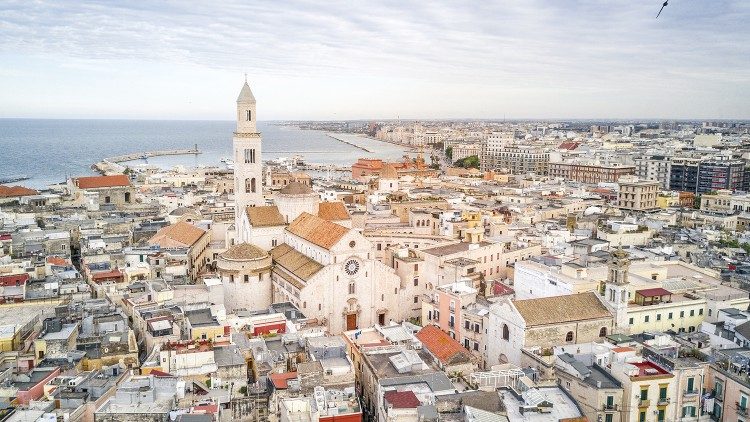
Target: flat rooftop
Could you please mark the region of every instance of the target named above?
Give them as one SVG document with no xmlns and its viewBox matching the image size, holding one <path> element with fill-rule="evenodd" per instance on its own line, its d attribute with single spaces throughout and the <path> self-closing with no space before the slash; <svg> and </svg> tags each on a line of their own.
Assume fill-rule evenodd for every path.
<svg viewBox="0 0 750 422">
<path fill-rule="evenodd" d="M 517 399 L 513 394 L 506 392 L 503 395 L 503 403 L 507 411 L 507 416 L 510 421 L 556 422 L 562 419 L 571 418 L 576 418 L 582 415 L 576 404 L 562 391 L 557 387 L 551 387 L 547 388 L 538 388 L 539 391 L 545 399 L 553 404 L 550 413 L 533 413 L 527 412 L 522 415 L 518 407 L 526 405 L 523 401 Z"/>
</svg>

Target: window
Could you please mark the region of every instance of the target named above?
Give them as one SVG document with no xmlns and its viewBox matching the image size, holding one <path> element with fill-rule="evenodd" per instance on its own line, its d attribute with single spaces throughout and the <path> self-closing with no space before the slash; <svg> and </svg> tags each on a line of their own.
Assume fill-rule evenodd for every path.
<svg viewBox="0 0 750 422">
<path fill-rule="evenodd" d="M 355 294 L 355 283 L 351 282 L 349 284 L 348 293 L 351 294 Z"/>
<path fill-rule="evenodd" d="M 478 342 L 474 342 L 473 346 L 474 351 L 479 351 L 479 344 Z"/>
<path fill-rule="evenodd" d="M 573 333 L 574 332 L 570 331 L 566 334 L 566 338 L 565 341 L 568 342 L 572 342 L 573 340 Z"/>
<path fill-rule="evenodd" d="M 507 325 L 508 324 L 503 324 L 502 334 L 502 338 L 507 341 L 508 339 L 509 341 L 509 329 Z"/>
<path fill-rule="evenodd" d="M 665 409 L 660 409 L 658 410 L 658 414 L 657 421 L 660 422 L 664 422 L 665 420 Z"/>
<path fill-rule="evenodd" d="M 605 422 L 613 422 L 613 414 L 606 414 L 605 417 Z"/>
<path fill-rule="evenodd" d="M 639 414 L 639 422 L 646 422 L 646 413 L 645 411 L 641 411 Z"/>
<path fill-rule="evenodd" d="M 230 283 L 234 283 L 234 275 L 231 275 L 230 273 Z"/>
<path fill-rule="evenodd" d="M 682 416 L 683 418 L 694 417 L 696 416 L 696 408 L 693 406 L 684 406 L 682 410 Z"/>
<path fill-rule="evenodd" d="M 661 314 L 657 314 L 656 316 L 656 320 L 659 321 L 661 320 Z"/>
<path fill-rule="evenodd" d="M 666 400 L 667 396 L 667 387 L 665 386 L 660 386 L 659 391 L 659 400 L 661 401 Z"/>
<path fill-rule="evenodd" d="M 414 300 L 413 298 L 414 304 L 416 304 L 420 301 L 419 300 L 418 296 L 414 296 Z"/>
<path fill-rule="evenodd" d="M 703 313 L 703 308 L 701 308 L 700 310 L 699 308 L 698 315 L 703 315 L 704 311 Z"/>
<path fill-rule="evenodd" d="M 249 283 L 249 275 L 244 275 L 244 281 L 245 283 Z"/>
<path fill-rule="evenodd" d="M 695 314 L 695 310 L 690 310 L 690 314 L 689 314 L 692 318 Z"/>
<path fill-rule="evenodd" d="M 600 328 L 599 337 L 606 337 L 607 335 L 607 328 L 605 327 Z"/>
<path fill-rule="evenodd" d="M 127 191 L 124 195 L 124 199 L 126 203 L 129 203 L 131 200 L 131 194 L 128 192 Z"/>
<path fill-rule="evenodd" d="M 693 392 L 694 390 L 694 377 L 691 377 L 687 379 L 687 391 L 689 392 Z"/>
<path fill-rule="evenodd" d="M 246 119 L 247 121 L 251 121 L 252 119 L 252 112 L 251 110 L 247 110 L 246 113 Z"/>
<path fill-rule="evenodd" d="M 641 389 L 640 394 L 640 400 L 648 400 L 648 387 Z"/>
<path fill-rule="evenodd" d="M 680 318 L 684 318 L 684 311 L 680 311 Z"/>
<path fill-rule="evenodd" d="M 108 204 L 112 201 L 111 200 L 110 196 L 105 196 L 105 203 Z"/>
<path fill-rule="evenodd" d="M 276 247 L 278 244 L 278 243 L 277 239 L 272 239 L 272 243 L 271 241 L 272 247 Z"/>
<path fill-rule="evenodd" d="M 464 326 L 465 324 L 465 329 L 469 330 L 470 328 L 470 322 L 467 320 L 466 319 Z"/>
<path fill-rule="evenodd" d="M 648 315 L 647 314 L 644 318 L 644 322 L 647 323 L 649 322 L 650 316 Z"/>
<path fill-rule="evenodd" d="M 418 286 L 419 282 L 418 278 L 414 278 L 413 280 L 413 284 L 416 288 Z"/>
<path fill-rule="evenodd" d="M 629 325 L 633 325 L 634 323 L 634 318 L 632 317 L 630 318 L 629 319 Z"/>
<path fill-rule="evenodd" d="M 669 320 L 673 319 L 673 313 L 671 312 L 668 313 L 668 318 Z"/>
<path fill-rule="evenodd" d="M 464 339 L 464 346 L 467 350 L 468 349 L 470 348 L 470 344 L 468 339 Z"/>
</svg>

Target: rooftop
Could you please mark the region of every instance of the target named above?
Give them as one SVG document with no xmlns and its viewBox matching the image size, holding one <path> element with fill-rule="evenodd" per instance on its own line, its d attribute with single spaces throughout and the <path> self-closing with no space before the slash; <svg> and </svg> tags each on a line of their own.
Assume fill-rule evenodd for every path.
<svg viewBox="0 0 750 422">
<path fill-rule="evenodd" d="M 592 291 L 576 294 L 521 300 L 513 300 L 512 303 L 525 320 L 527 327 L 577 321 L 608 318 L 612 318 L 612 315 Z"/>
<path fill-rule="evenodd" d="M 307 241 L 327 250 L 336 244 L 345 235 L 349 232 L 348 228 L 339 225 L 308 213 L 304 212 L 299 216 L 286 228 L 289 232 Z"/>
<path fill-rule="evenodd" d="M 277 205 L 273 205 L 269 206 L 265 206 L 247 207 L 246 212 L 250 225 L 254 227 L 265 227 L 282 226 L 286 223 L 284 218 L 279 211 Z"/>
</svg>

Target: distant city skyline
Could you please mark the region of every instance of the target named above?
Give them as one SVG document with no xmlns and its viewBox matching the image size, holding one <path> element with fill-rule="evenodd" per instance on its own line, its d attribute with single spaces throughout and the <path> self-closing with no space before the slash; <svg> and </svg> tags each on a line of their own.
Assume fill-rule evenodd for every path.
<svg viewBox="0 0 750 422">
<path fill-rule="evenodd" d="M 117 5 L 108 3 L 2 2 L 0 10 L 0 117 L 232 120 L 235 105 L 226 98 L 235 98 L 246 72 L 258 102 L 258 120 L 451 119 L 750 119 L 750 27 L 750 2 L 738 0 L 705 1 L 685 0 L 673 2 L 655 19 L 662 2 L 540 1 L 524 0 L 485 4 L 407 4 L 381 1 L 356 8 L 350 2 L 308 3 L 226 3 L 220 6 L 184 3 Z"/>
</svg>

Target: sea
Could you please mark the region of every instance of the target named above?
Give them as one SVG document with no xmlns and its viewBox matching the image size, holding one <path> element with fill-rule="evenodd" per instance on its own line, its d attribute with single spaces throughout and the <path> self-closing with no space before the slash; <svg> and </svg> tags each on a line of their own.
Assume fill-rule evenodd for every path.
<svg viewBox="0 0 750 422">
<path fill-rule="evenodd" d="M 222 159 L 231 157 L 232 135 L 236 123 L 231 121 L 86 120 L 20 119 L 0 119 L 0 180 L 19 175 L 27 175 L 30 179 L 9 184 L 39 189 L 65 181 L 67 177 L 94 175 L 91 165 L 107 157 L 156 150 L 199 148 L 201 155 L 165 156 L 128 162 L 129 166 L 150 165 L 165 169 L 181 166 L 188 168 L 203 166 L 223 166 Z M 399 160 L 408 152 L 402 147 L 359 135 L 336 133 L 337 137 L 365 149 L 361 149 L 332 138 L 322 131 L 300 129 L 293 125 L 276 122 L 258 122 L 258 128 L 262 135 L 263 161 L 301 155 L 307 163 L 322 164 L 349 165 L 361 158 L 381 158 L 387 160 Z"/>
</svg>

